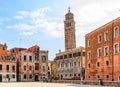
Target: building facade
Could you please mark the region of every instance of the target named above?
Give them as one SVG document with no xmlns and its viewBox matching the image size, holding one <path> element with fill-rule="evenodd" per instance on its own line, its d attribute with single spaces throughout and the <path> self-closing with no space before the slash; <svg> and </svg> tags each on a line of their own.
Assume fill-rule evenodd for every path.
<svg viewBox="0 0 120 87">
<path fill-rule="evenodd" d="M 56 67 L 57 71 L 56 72 L 56 78 L 57 76 L 59 80 L 60 78 L 62 81 L 62 79 L 66 80 L 70 79 L 68 80 L 79 80 L 84 78 L 84 74 L 85 70 L 84 72 L 85 64 L 85 48 L 81 47 L 79 47 L 68 51 L 62 52 L 57 53 L 56 56 L 56 65 L 57 63 Z"/>
<path fill-rule="evenodd" d="M 0 82 L 8 82 L 8 81 L 12 82 L 16 81 L 16 61 L 12 56 L 11 58 L 10 53 L 7 49 L 7 45 L 5 44 L 0 44 Z"/>
<path fill-rule="evenodd" d="M 41 72 L 41 79 L 44 80 L 48 80 L 49 79 L 48 76 L 48 51 L 42 50 L 40 50 L 40 55 L 41 67 L 42 71 Z"/>
<path fill-rule="evenodd" d="M 84 79 L 89 80 L 96 80 L 100 79 L 108 81 L 120 81 L 120 68 L 119 70 L 120 64 L 120 18 L 118 18 L 114 20 L 93 31 L 89 33 L 85 36 L 86 44 L 86 66 L 85 70 L 86 70 L 85 74 L 86 78 Z"/>
<path fill-rule="evenodd" d="M 33 46 L 27 49 L 28 48 L 15 48 L 11 49 L 11 53 L 12 57 L 16 59 L 17 61 L 17 81 L 42 81 L 44 79 L 48 79 L 48 73 L 47 75 L 48 65 L 48 51 L 42 50 L 40 50 L 40 47 L 36 45 L 34 46 Z"/>
</svg>

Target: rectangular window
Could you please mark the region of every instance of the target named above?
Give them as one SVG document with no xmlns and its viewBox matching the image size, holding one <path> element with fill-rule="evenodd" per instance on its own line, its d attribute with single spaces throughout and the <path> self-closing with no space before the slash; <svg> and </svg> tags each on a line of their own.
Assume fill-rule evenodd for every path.
<svg viewBox="0 0 120 87">
<path fill-rule="evenodd" d="M 12 78 L 15 78 L 15 74 L 12 74 Z"/>
<path fill-rule="evenodd" d="M 101 43 L 102 41 L 102 36 L 100 34 L 98 37 L 98 43 Z"/>
<path fill-rule="evenodd" d="M 6 70 L 9 71 L 9 65 L 6 65 Z"/>
<path fill-rule="evenodd" d="M 119 30 L 118 29 L 120 28 L 116 27 L 114 29 L 114 37 L 118 37 L 119 33 Z"/>
<path fill-rule="evenodd" d="M 2 70 L 2 64 L 0 64 L 0 70 Z"/>
<path fill-rule="evenodd" d="M 26 66 L 24 64 L 24 70 L 26 70 Z"/>
<path fill-rule="evenodd" d="M 88 40 L 88 47 L 90 47 L 90 40 Z"/>
<path fill-rule="evenodd" d="M 109 66 L 109 61 L 106 61 L 106 66 Z"/>
<path fill-rule="evenodd" d="M 15 66 L 13 64 L 12 69 L 14 72 L 15 70 Z"/>
<path fill-rule="evenodd" d="M 108 56 L 109 50 L 108 46 L 107 48 L 106 46 L 104 49 L 104 56 Z"/>
<path fill-rule="evenodd" d="M 90 68 L 90 64 L 88 64 L 88 68 Z"/>
<path fill-rule="evenodd" d="M 119 51 L 119 46 L 120 45 L 116 44 L 114 46 L 114 52 L 116 55 Z"/>
<path fill-rule="evenodd" d="M 32 61 L 32 56 L 29 56 L 29 61 Z"/>
<path fill-rule="evenodd" d="M 91 54 L 92 53 L 88 52 L 88 61 L 91 57 Z"/>
<path fill-rule="evenodd" d="M 32 66 L 28 67 L 31 69 L 29 70 L 32 70 Z"/>
<path fill-rule="evenodd" d="M 29 75 L 29 79 L 32 79 L 32 75 Z"/>
<path fill-rule="evenodd" d="M 101 57 L 102 55 L 102 49 L 100 47 L 98 50 L 98 57 Z"/>
<path fill-rule="evenodd" d="M 9 78 L 9 74 L 6 74 L 6 78 Z"/>
<path fill-rule="evenodd" d="M 97 67 L 100 67 L 100 62 L 97 62 Z"/>
<path fill-rule="evenodd" d="M 24 74 L 24 79 L 26 79 L 26 74 Z"/>
<path fill-rule="evenodd" d="M 69 54 L 69 58 L 72 58 L 72 54 Z"/>
<path fill-rule="evenodd" d="M 45 66 L 43 66 L 43 72 L 45 72 Z"/>
<path fill-rule="evenodd" d="M 26 61 L 26 55 L 24 55 L 24 61 Z"/>
<path fill-rule="evenodd" d="M 47 57 L 46 56 L 42 56 L 42 61 L 45 62 Z"/>
<path fill-rule="evenodd" d="M 65 60 L 67 57 L 67 55 L 64 55 Z"/>
<path fill-rule="evenodd" d="M 76 62 L 74 62 L 74 67 L 76 67 Z"/>
<path fill-rule="evenodd" d="M 108 41 L 108 32 L 105 32 L 104 35 L 104 41 Z"/>
</svg>

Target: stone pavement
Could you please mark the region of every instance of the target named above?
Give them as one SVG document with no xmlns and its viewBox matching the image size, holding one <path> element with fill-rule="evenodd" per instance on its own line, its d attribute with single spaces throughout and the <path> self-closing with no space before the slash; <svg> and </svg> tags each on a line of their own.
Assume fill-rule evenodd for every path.
<svg viewBox="0 0 120 87">
<path fill-rule="evenodd" d="M 115 87 L 113 86 L 102 86 L 90 85 L 86 85 L 74 84 L 70 84 L 66 83 L 68 84 L 60 83 L 50 83 L 36 82 L 12 82 L 10 83 L 0 83 L 0 87 Z"/>
</svg>

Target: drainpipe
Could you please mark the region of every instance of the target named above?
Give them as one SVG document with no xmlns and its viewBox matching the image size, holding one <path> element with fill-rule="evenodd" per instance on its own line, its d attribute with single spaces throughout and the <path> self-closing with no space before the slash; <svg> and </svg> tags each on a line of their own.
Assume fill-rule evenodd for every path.
<svg viewBox="0 0 120 87">
<path fill-rule="evenodd" d="M 82 47 L 80 52 L 81 52 L 80 60 L 81 59 L 81 66 L 80 75 L 82 81 L 83 79 L 83 63 L 82 62 L 83 62 L 82 58 L 83 56 Z"/>
<path fill-rule="evenodd" d="M 114 29 L 113 24 L 115 23 L 112 23 L 112 81 L 114 81 L 114 48 L 113 50 L 114 46 Z"/>
</svg>

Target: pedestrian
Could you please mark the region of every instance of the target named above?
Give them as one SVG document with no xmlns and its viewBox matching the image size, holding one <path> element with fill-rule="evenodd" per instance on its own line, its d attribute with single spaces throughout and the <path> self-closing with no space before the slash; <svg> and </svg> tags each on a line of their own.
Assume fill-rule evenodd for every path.
<svg viewBox="0 0 120 87">
<path fill-rule="evenodd" d="M 8 78 L 9 83 L 10 82 L 10 78 Z"/>
</svg>

